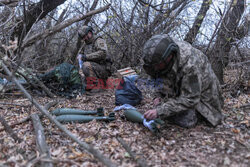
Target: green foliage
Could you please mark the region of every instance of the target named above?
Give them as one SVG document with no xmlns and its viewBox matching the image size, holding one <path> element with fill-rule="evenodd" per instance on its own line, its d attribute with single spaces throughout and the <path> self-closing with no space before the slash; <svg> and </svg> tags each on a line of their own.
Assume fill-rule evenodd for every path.
<svg viewBox="0 0 250 167">
<path fill-rule="evenodd" d="M 199 20 L 201 20 L 205 17 L 202 15 L 198 15 L 200 16 L 197 16 Z"/>
<path fill-rule="evenodd" d="M 231 41 L 232 37 L 226 37 L 226 39 L 229 43 Z"/>
</svg>

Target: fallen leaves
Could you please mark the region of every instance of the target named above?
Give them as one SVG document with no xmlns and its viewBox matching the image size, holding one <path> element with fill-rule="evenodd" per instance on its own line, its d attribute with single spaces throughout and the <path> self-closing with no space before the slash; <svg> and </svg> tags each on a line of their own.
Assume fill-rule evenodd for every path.
<svg viewBox="0 0 250 167">
<path fill-rule="evenodd" d="M 240 130 L 238 129 L 233 128 L 231 129 L 232 131 L 233 132 L 237 134 L 240 133 Z"/>
<path fill-rule="evenodd" d="M 247 120 L 242 121 L 240 122 L 241 126 L 242 124 L 247 126 L 249 129 L 250 125 L 249 121 L 250 123 L 249 118 L 250 117 L 246 117 Z"/>
<path fill-rule="evenodd" d="M 95 121 L 83 124 L 74 123 L 65 125 L 70 131 L 80 136 L 81 140 L 86 142 L 92 145 L 120 166 L 137 166 L 128 153 L 115 138 L 118 134 L 130 146 L 133 152 L 147 160 L 149 166 L 208 166 L 235 165 L 247 166 L 250 156 L 248 148 L 248 144 L 250 139 L 247 130 L 250 118 L 248 113 L 241 106 L 249 103 L 250 96 L 246 94 L 242 94 L 236 98 L 231 97 L 229 94 L 225 94 L 225 108 L 223 111 L 227 116 L 223 124 L 215 128 L 200 124 L 194 128 L 188 129 L 181 128 L 176 126 L 168 125 L 162 130 L 160 136 L 155 136 L 146 128 L 141 124 L 129 122 L 122 118 L 122 111 L 116 112 L 116 120 L 110 123 Z M 42 121 L 45 131 L 46 139 L 51 151 L 52 161 L 58 166 L 102 166 L 92 156 L 80 149 L 78 145 L 74 143 L 45 118 Z M 6 134 L 5 131 L 0 132 L 0 163 L 10 166 L 20 166 L 32 160 L 31 156 L 37 158 L 41 155 L 36 155 L 36 146 L 32 123 L 28 121 L 20 125 L 15 126 L 14 130 L 24 141 L 20 143 L 15 143 L 13 139 Z M 114 92 L 108 91 L 102 95 L 84 96 L 80 96 L 75 99 L 63 99 L 64 102 L 50 109 L 72 107 L 87 110 L 93 110 L 99 107 L 104 107 L 105 115 L 113 112 L 114 104 Z M 15 122 L 37 111 L 34 107 L 24 107 L 20 106 L 8 108 L 11 106 L 0 106 L 3 110 L 4 116 L 9 123 Z M 136 107 L 142 113 L 152 107 L 150 103 L 151 99 L 149 95 L 142 104 Z M 4 99 L 5 102 L 10 102 L 25 105 L 30 105 L 27 99 Z M 41 104 L 45 104 L 52 99 L 47 98 L 36 97 Z M 25 153 L 18 153 L 19 148 L 25 150 Z"/>
</svg>

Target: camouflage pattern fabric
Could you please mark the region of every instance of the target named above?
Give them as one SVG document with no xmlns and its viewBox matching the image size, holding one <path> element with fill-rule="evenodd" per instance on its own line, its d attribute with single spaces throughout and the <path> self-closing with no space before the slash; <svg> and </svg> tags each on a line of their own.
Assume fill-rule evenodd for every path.
<svg viewBox="0 0 250 167">
<path fill-rule="evenodd" d="M 81 51 L 80 53 L 85 54 L 86 56 L 86 62 L 83 63 L 83 73 L 84 73 L 86 77 L 94 77 L 98 78 L 107 79 L 111 74 L 111 70 L 110 72 L 111 66 L 112 65 L 107 62 L 107 46 L 105 40 L 100 37 L 98 37 L 93 40 L 93 43 L 86 45 L 85 46 Z"/>
<path fill-rule="evenodd" d="M 62 63 L 54 68 L 54 69 L 40 76 L 39 78 L 43 81 L 47 83 L 56 83 L 56 84 L 59 88 L 60 89 L 56 91 L 58 91 L 67 93 L 72 92 L 77 90 L 82 92 L 80 93 L 83 93 L 84 88 L 84 83 L 83 85 L 82 80 L 80 74 L 78 73 L 78 69 L 74 66 L 68 63 Z"/>
<path fill-rule="evenodd" d="M 170 124 L 171 123 L 178 125 L 185 128 L 189 128 L 193 127 L 197 124 L 198 120 L 198 116 L 196 111 L 194 110 L 187 110 L 189 111 L 182 112 L 178 114 L 171 116 L 170 116 L 166 119 L 168 120 Z"/>
<path fill-rule="evenodd" d="M 84 62 L 83 65 L 83 73 L 84 73 L 86 77 L 93 77 L 98 78 L 107 79 L 109 75 L 109 73 L 106 69 L 106 66 L 105 65 L 101 65 L 95 62 Z"/>
<path fill-rule="evenodd" d="M 185 112 L 192 110 L 199 112 L 208 121 L 214 126 L 218 125 L 221 121 L 222 117 L 221 111 L 223 104 L 223 100 L 220 89 L 219 82 L 212 69 L 208 59 L 202 52 L 194 48 L 188 43 L 184 41 L 173 40 L 178 45 L 180 50 L 176 60 L 171 70 L 163 76 L 160 77 L 163 79 L 164 86 L 155 93 L 156 96 L 163 95 L 163 103 L 156 108 L 158 116 L 167 118 L 168 117 L 180 114 L 186 114 Z M 168 37 L 165 33 L 157 36 L 159 39 Z M 194 121 L 196 118 L 192 116 Z"/>
</svg>

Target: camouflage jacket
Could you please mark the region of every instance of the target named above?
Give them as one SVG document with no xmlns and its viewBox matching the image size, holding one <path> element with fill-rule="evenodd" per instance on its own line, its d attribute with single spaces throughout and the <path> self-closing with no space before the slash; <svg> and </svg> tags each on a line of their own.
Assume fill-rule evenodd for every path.
<svg viewBox="0 0 250 167">
<path fill-rule="evenodd" d="M 92 61 L 100 64 L 104 64 L 107 56 L 107 47 L 106 43 L 104 39 L 100 37 L 94 37 L 93 41 L 92 43 L 87 45 L 87 44 L 81 49 L 80 53 L 81 53 L 86 55 L 86 61 Z"/>
<path fill-rule="evenodd" d="M 212 69 L 208 59 L 202 52 L 192 47 L 189 43 L 180 41 L 174 40 L 180 49 L 180 53 L 177 57 L 177 60 L 174 65 L 171 71 L 163 77 L 163 86 L 158 92 L 165 96 L 163 103 L 156 108 L 157 112 L 160 117 L 165 117 L 177 114 L 177 113 L 184 112 L 191 109 L 195 109 L 197 111 L 203 116 L 214 126 L 220 123 L 222 118 L 221 110 L 223 105 L 223 100 L 222 98 L 218 80 Z"/>
</svg>

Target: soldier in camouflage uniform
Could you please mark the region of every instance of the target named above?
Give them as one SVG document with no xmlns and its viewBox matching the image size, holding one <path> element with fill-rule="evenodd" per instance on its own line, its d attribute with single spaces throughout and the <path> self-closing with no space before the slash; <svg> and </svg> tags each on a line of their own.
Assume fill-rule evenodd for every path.
<svg viewBox="0 0 250 167">
<path fill-rule="evenodd" d="M 162 78 L 164 86 L 155 93 L 161 98 L 156 98 L 155 102 L 155 108 L 144 113 L 144 117 L 148 119 L 154 119 L 158 117 L 165 118 L 169 121 L 182 127 L 193 127 L 199 119 L 205 119 L 214 126 L 218 125 L 221 122 L 222 116 L 221 110 L 223 105 L 223 100 L 222 98 L 218 80 L 212 69 L 208 59 L 202 52 L 194 48 L 188 42 L 174 40 L 164 33 L 159 35 L 156 35 L 151 38 L 145 43 L 143 51 L 143 57 L 144 63 L 143 67 L 147 74 L 154 78 Z"/>
<path fill-rule="evenodd" d="M 52 89 L 52 91 L 59 95 L 67 96 L 69 97 L 73 97 L 79 93 L 84 93 L 84 86 L 85 86 L 78 71 L 77 67 L 71 64 L 67 63 L 62 63 L 50 71 L 45 73 L 38 76 L 48 87 Z"/>
<path fill-rule="evenodd" d="M 88 26 L 83 26 L 83 27 L 78 33 L 83 42 L 83 44 L 81 48 L 80 49 L 80 55 L 79 53 L 77 58 L 78 58 L 80 69 L 81 67 L 82 71 L 86 78 L 89 77 L 94 77 L 97 79 L 103 79 L 104 82 L 111 74 L 111 65 L 112 63 L 107 55 L 107 46 L 105 41 L 103 38 L 94 36 L 92 27 Z M 85 88 L 88 88 L 88 84 L 87 87 Z"/>
</svg>

